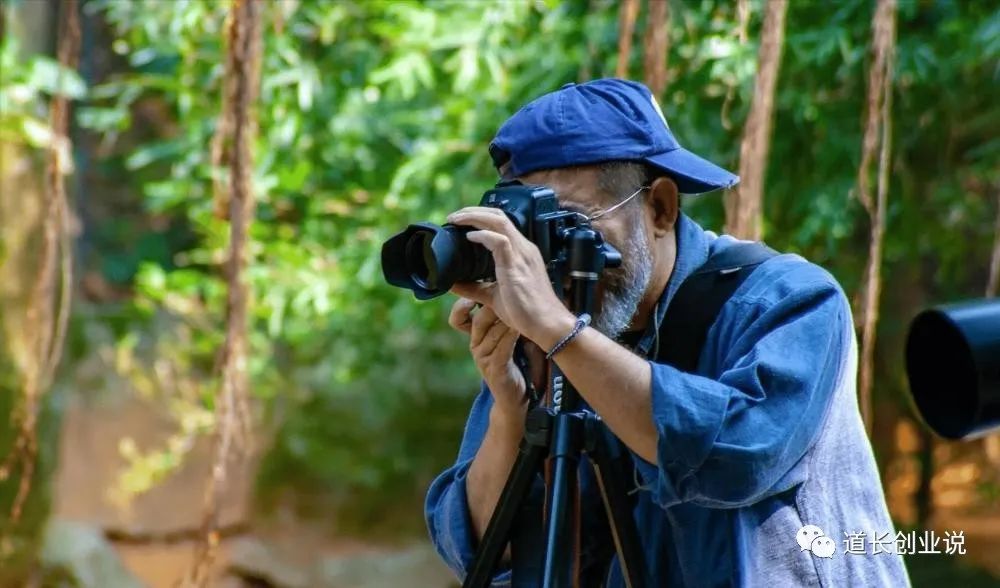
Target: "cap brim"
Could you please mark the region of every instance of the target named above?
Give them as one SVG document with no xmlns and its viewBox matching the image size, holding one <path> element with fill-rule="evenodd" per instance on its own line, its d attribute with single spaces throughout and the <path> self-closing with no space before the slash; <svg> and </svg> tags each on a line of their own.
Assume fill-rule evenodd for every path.
<svg viewBox="0 0 1000 588">
<path fill-rule="evenodd" d="M 724 188 L 730 188 L 739 182 L 738 176 L 682 148 L 678 148 L 673 150 L 644 158 L 646 162 L 664 171 L 673 178 L 678 187 L 678 191 L 683 194 L 700 194 Z"/>
</svg>

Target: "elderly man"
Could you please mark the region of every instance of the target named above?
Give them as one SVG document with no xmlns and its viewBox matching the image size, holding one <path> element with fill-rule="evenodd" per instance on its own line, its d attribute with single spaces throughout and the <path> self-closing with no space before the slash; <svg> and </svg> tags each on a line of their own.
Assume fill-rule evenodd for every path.
<svg viewBox="0 0 1000 588">
<path fill-rule="evenodd" d="M 680 211 L 679 194 L 696 194 L 733 186 L 739 178 L 679 146 L 647 87 L 623 80 L 598 80 L 583 84 L 569 84 L 526 105 L 501 127 L 489 150 L 503 177 L 553 188 L 562 207 L 582 212 L 622 255 L 623 265 L 602 275 L 593 324 L 583 326 L 552 290 L 539 250 L 497 209 L 472 207 L 453 212 L 448 222 L 475 227 L 467 238 L 491 250 L 496 266 L 496 282 L 458 284 L 450 325 L 469 334 L 471 353 L 483 378 L 483 388 L 474 402 L 456 463 L 435 480 L 428 493 L 425 513 L 432 538 L 443 559 L 463 578 L 516 457 L 525 422 L 527 385 L 511 356 L 520 337 L 547 352 L 560 345 L 552 358 L 586 403 L 630 450 L 634 469 L 634 515 L 650 578 L 656 586 L 900 586 L 909 584 L 902 560 L 891 547 L 894 535 L 872 451 L 860 419 L 855 396 L 856 345 L 848 301 L 830 273 L 794 254 L 774 255 L 756 267 L 721 306 L 689 371 L 656 360 L 663 333 L 671 333 L 669 307 L 682 284 L 709 260 L 742 242 L 707 232 Z M 624 580 L 606 531 L 584 524 L 582 557 L 604 561 L 582 561 L 589 585 L 623 586 Z M 580 467 L 582 515 L 600 514 L 593 476 Z M 844 538 L 861 531 L 883 548 L 847 553 Z M 510 583 L 509 563 L 494 579 L 494 586 Z"/>
</svg>

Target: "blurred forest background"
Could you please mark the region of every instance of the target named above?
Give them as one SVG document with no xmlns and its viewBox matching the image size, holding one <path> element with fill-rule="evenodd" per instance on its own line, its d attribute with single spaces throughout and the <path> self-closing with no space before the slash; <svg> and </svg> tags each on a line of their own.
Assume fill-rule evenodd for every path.
<svg viewBox="0 0 1000 588">
<path fill-rule="evenodd" d="M 252 426 L 242 460 L 228 459 L 214 517 L 203 517 L 205 489 L 214 467 L 213 434 L 227 426 L 223 374 L 234 356 L 227 335 L 230 170 L 240 158 L 226 77 L 243 71 L 228 42 L 235 3 L 221 0 L 2 0 L 0 7 L 0 326 L 0 413 L 13 415 L 0 432 L 0 455 L 37 454 L 37 459 L 8 458 L 0 472 L 0 585 L 169 586 L 183 575 L 206 529 L 217 532 L 213 574 L 279 586 L 444 585 L 446 577 L 423 542 L 422 497 L 432 477 L 453 460 L 478 380 L 464 340 L 445 325 L 451 296 L 422 303 L 382 282 L 378 253 L 383 240 L 413 220 L 441 222 L 449 211 L 474 203 L 496 179 L 485 148 L 498 126 L 524 103 L 567 82 L 616 75 L 647 81 L 657 94 L 672 129 L 686 147 L 743 174 L 745 191 L 685 199 L 685 210 L 706 228 L 761 235 L 775 249 L 796 252 L 832 271 L 855 301 L 861 335 L 865 317 L 878 318 L 873 350 L 871 432 L 894 520 L 900 529 L 964 530 L 970 554 L 954 557 L 915 555 L 907 559 L 915 585 L 1000 585 L 1000 450 L 996 439 L 958 444 L 935 439 L 919 425 L 909 407 L 901 350 L 908 322 L 925 305 L 996 294 L 1000 196 L 1000 5 L 990 0 L 690 0 L 255 1 L 261 41 L 259 94 L 251 108 L 253 216 L 246 245 L 247 376 Z M 736 210 L 751 210 L 761 193 L 762 223 L 737 224 Z M 873 21 L 896 29 L 879 54 Z M 60 316 L 69 317 L 62 346 Z M 879 82 L 875 65 L 892 74 Z M 38 444 L 22 441 L 29 428 Z M 881 289 L 864 286 L 872 274 Z"/>
</svg>

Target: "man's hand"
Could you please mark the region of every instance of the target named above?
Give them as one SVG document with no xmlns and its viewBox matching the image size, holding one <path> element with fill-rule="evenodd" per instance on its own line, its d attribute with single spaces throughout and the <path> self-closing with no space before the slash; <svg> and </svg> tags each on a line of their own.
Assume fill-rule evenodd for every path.
<svg viewBox="0 0 1000 588">
<path fill-rule="evenodd" d="M 469 470 L 466 486 L 466 494 L 470 516 L 477 537 L 482 538 L 516 458 L 523 432 L 527 404 L 525 379 L 513 360 L 514 347 L 520 334 L 502 321 L 492 309 L 485 306 L 475 311 L 476 301 L 460 297 L 453 306 L 448 321 L 452 327 L 469 335 L 469 344 L 475 363 L 492 394 L 494 403 L 490 411 L 488 428 Z"/>
<path fill-rule="evenodd" d="M 461 283 L 453 286 L 452 292 L 491 308 L 503 323 L 546 349 L 570 330 L 575 322 L 575 317 L 564 306 L 551 287 L 544 262 L 536 246 L 519 232 L 502 210 L 486 207 L 467 207 L 449 215 L 448 222 L 457 225 L 471 226 L 478 229 L 467 234 L 468 240 L 485 246 L 493 255 L 496 271 L 496 281 L 491 283 Z"/>
<path fill-rule="evenodd" d="M 466 298 L 459 298 L 452 307 L 448 323 L 454 328 L 470 336 L 469 346 L 477 368 L 493 395 L 495 410 L 501 411 L 503 415 L 515 423 L 523 420 L 526 408 L 526 384 L 524 378 L 513 359 L 514 348 L 520 334 L 506 325 L 490 307 L 482 307 L 473 312 L 477 302 Z"/>
<path fill-rule="evenodd" d="M 452 292 L 479 303 L 492 310 L 501 321 L 547 351 L 573 329 L 576 318 L 563 304 L 552 289 L 543 260 L 536 246 L 521 234 L 501 210 L 487 207 L 470 207 L 459 210 L 448 217 L 448 223 L 479 228 L 467 234 L 469 240 L 483 245 L 493 254 L 496 270 L 496 281 L 492 283 L 465 283 L 453 285 Z M 630 449 L 646 461 L 656 462 L 657 433 L 653 425 L 651 395 L 651 369 L 647 362 L 590 327 L 582 331 L 575 340 L 555 357 L 555 361 L 587 402 Z M 494 411 L 491 421 L 499 415 Z"/>
</svg>

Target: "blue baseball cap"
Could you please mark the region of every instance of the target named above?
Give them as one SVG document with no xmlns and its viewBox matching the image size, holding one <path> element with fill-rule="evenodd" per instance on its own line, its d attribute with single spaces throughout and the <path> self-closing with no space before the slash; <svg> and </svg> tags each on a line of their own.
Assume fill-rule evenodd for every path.
<svg viewBox="0 0 1000 588">
<path fill-rule="evenodd" d="M 734 186 L 739 181 L 739 177 L 681 147 L 673 135 L 659 106 L 649 89 L 641 83 L 619 79 L 600 79 L 580 84 L 570 83 L 525 105 L 502 125 L 490 145 L 490 154 L 497 169 L 509 163 L 508 174 L 515 177 L 539 170 L 622 160 L 641 161 L 661 170 L 675 181 L 681 194 L 697 194 Z"/>
</svg>

